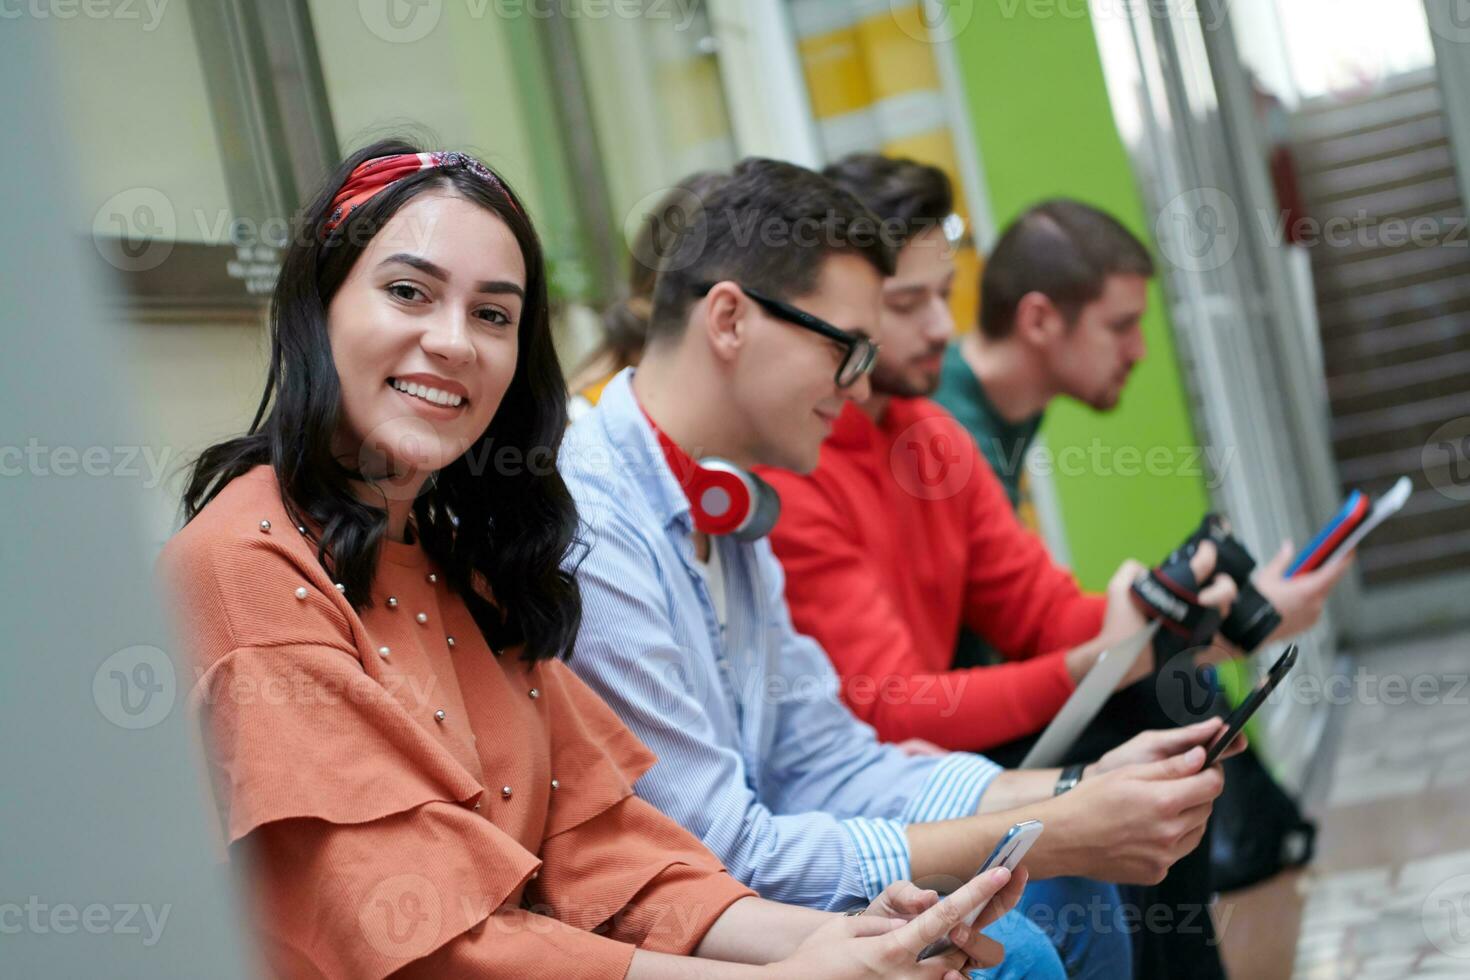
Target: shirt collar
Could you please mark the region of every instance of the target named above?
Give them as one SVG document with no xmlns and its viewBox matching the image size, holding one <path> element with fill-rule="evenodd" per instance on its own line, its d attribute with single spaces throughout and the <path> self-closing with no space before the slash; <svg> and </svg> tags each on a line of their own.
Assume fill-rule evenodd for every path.
<svg viewBox="0 0 1470 980">
<path fill-rule="evenodd" d="M 597 405 L 611 447 L 619 464 L 627 467 L 638 487 L 655 511 L 663 527 L 677 523 L 685 532 L 693 530 L 693 520 L 687 496 L 668 464 L 653 429 L 638 403 L 631 384 L 636 369 L 629 367 L 620 372 L 607 384 Z"/>
</svg>

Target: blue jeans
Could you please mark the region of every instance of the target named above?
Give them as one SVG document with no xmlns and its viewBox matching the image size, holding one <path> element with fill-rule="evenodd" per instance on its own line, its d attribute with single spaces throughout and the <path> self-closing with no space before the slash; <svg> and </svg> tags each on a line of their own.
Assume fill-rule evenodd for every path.
<svg viewBox="0 0 1470 980">
<path fill-rule="evenodd" d="M 1059 955 L 1067 977 L 1085 980 L 1114 980 L 1131 977 L 1133 970 L 1131 937 L 1122 914 L 1122 901 L 1116 885 L 1078 877 L 1060 877 L 1028 883 L 1018 907 L 1011 914 L 1021 913 L 1033 927 L 1047 936 Z"/>
<path fill-rule="evenodd" d="M 996 968 L 969 971 L 969 977 L 991 980 L 1065 980 L 1067 974 L 1058 951 L 1044 932 L 1028 919 L 1018 908 L 1005 915 L 983 931 L 986 936 L 1005 946 L 1005 960 Z"/>
</svg>

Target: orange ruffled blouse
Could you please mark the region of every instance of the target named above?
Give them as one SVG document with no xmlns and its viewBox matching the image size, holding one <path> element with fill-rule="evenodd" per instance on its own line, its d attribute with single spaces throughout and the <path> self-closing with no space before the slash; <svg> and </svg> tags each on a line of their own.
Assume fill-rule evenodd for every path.
<svg viewBox="0 0 1470 980">
<path fill-rule="evenodd" d="M 558 660 L 526 665 L 516 648 L 493 654 L 466 608 L 419 546 L 385 541 L 370 608 L 355 612 L 315 558 L 315 546 L 289 521 L 272 468 L 261 465 L 232 482 L 164 548 L 159 568 L 177 603 L 182 636 L 196 669 L 190 704 L 202 726 L 222 827 L 233 858 L 247 857 L 252 902 L 269 966 L 282 976 L 374 978 L 400 972 L 405 976 L 551 978 L 625 976 L 635 948 L 689 954 L 730 903 L 754 893 L 735 881 L 699 841 L 635 795 L 630 787 L 656 760 L 606 705 Z"/>
</svg>

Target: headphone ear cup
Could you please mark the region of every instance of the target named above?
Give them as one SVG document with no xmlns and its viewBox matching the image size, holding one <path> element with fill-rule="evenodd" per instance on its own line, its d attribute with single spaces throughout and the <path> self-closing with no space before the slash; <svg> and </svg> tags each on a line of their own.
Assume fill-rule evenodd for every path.
<svg viewBox="0 0 1470 980">
<path fill-rule="evenodd" d="M 754 510 L 753 488 L 749 481 L 749 475 L 728 461 L 713 456 L 699 461 L 695 475 L 687 487 L 696 528 L 705 533 L 718 536 L 733 535 L 747 524 L 749 516 Z"/>
<path fill-rule="evenodd" d="M 776 490 L 760 477 L 718 457 L 708 457 L 699 461 L 696 479 L 690 487 L 690 499 L 697 529 L 712 535 L 727 535 L 742 541 L 755 541 L 766 536 L 774 529 L 780 514 L 780 499 Z"/>
<path fill-rule="evenodd" d="M 767 536 L 773 531 L 779 519 L 781 504 L 779 495 L 775 488 L 754 473 L 742 472 L 741 476 L 747 481 L 752 503 L 748 517 L 736 531 L 733 536 L 739 540 L 749 542 L 758 540 Z"/>
</svg>

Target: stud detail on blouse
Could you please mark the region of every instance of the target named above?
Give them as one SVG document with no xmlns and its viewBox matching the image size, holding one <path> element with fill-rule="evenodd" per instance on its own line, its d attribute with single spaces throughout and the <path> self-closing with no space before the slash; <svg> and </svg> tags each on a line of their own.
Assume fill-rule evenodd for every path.
<svg viewBox="0 0 1470 980">
<path fill-rule="evenodd" d="M 436 573 L 430 572 L 427 576 L 427 581 L 432 584 L 438 582 L 438 577 Z"/>
<path fill-rule="evenodd" d="M 298 525 L 297 528 L 298 532 L 304 535 L 307 533 L 306 528 L 302 525 Z"/>
<path fill-rule="evenodd" d="M 386 646 L 380 646 L 377 651 L 380 656 L 385 659 L 389 657 L 391 652 L 390 647 Z"/>
<path fill-rule="evenodd" d="M 529 689 L 528 694 L 529 698 L 533 700 L 538 699 L 540 695 L 539 689 L 532 687 L 534 688 Z"/>
<path fill-rule="evenodd" d="M 259 528 L 262 533 L 269 533 L 271 528 L 271 524 L 269 520 L 262 520 L 259 524 Z"/>
<path fill-rule="evenodd" d="M 507 800 L 511 799 L 513 792 L 512 788 L 508 785 L 502 787 L 501 794 L 503 798 Z"/>
<path fill-rule="evenodd" d="M 442 709 L 435 710 L 434 716 L 436 721 L 441 723 L 445 721 L 446 717 L 446 712 Z"/>
<path fill-rule="evenodd" d="M 296 588 L 294 593 L 296 598 L 299 600 L 305 600 L 308 595 L 308 591 L 304 586 Z"/>
<path fill-rule="evenodd" d="M 345 593 L 345 584 L 341 583 L 336 583 L 335 587 L 339 593 Z"/>
<path fill-rule="evenodd" d="M 455 645 L 455 639 L 451 636 L 447 636 L 447 645 L 452 649 Z"/>
<path fill-rule="evenodd" d="M 423 612 L 420 612 L 415 615 L 415 620 L 420 624 L 425 624 L 428 622 L 428 618 L 427 614 Z"/>
<path fill-rule="evenodd" d="M 399 603 L 396 597 L 391 596 L 387 599 L 387 603 L 388 608 L 392 609 L 397 607 Z"/>
<path fill-rule="evenodd" d="M 553 779 L 551 782 L 551 786 L 552 790 L 558 790 L 560 785 L 559 780 Z"/>
</svg>

